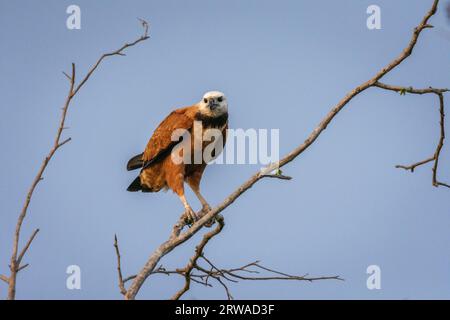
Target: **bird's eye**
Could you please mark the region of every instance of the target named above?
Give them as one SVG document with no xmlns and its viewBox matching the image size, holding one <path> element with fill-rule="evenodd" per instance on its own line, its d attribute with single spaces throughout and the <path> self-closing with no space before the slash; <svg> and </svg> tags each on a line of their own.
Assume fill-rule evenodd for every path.
<svg viewBox="0 0 450 320">
<path fill-rule="evenodd" d="M 207 99 L 205 98 L 203 99 L 204 103 L 207 103 Z"/>
<path fill-rule="evenodd" d="M 222 96 L 218 98 L 218 101 L 221 102 L 223 101 L 223 97 Z"/>
</svg>

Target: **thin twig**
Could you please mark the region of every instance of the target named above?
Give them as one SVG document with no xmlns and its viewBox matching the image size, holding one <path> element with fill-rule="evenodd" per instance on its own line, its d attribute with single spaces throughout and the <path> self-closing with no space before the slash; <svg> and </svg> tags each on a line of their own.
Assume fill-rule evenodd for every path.
<svg viewBox="0 0 450 320">
<path fill-rule="evenodd" d="M 4 275 L 0 274 L 0 280 L 4 281 L 5 283 L 9 283 L 9 278 Z"/>
<path fill-rule="evenodd" d="M 263 177 L 270 178 L 274 178 L 284 180 L 290 180 L 293 178 L 290 176 L 288 176 L 280 174 L 264 174 Z"/>
<path fill-rule="evenodd" d="M 27 264 L 20 266 L 17 271 L 18 272 L 28 267 L 29 266 L 28 262 Z"/>
<path fill-rule="evenodd" d="M 374 85 L 374 87 L 376 87 L 396 92 L 400 94 L 408 93 L 413 94 L 420 94 L 418 95 L 433 93 L 437 94 L 444 93 L 449 91 L 449 89 L 445 88 L 435 88 L 431 87 L 422 89 L 418 89 L 411 87 L 406 87 L 400 86 L 390 85 L 377 81 Z"/>
<path fill-rule="evenodd" d="M 443 94 L 441 93 L 437 95 L 439 96 L 440 121 L 440 137 L 434 156 L 435 160 L 434 165 L 432 171 L 433 171 L 432 182 L 435 187 L 442 186 L 449 188 L 450 188 L 450 185 L 438 181 L 437 177 L 439 158 L 440 160 L 440 154 L 444 144 L 445 136 L 445 126 L 444 121 L 445 123 L 444 101 Z"/>
<path fill-rule="evenodd" d="M 115 235 L 114 238 L 114 244 L 117 260 L 117 265 L 118 277 L 119 283 L 118 283 L 121 294 L 125 295 L 126 294 L 126 290 L 124 284 L 124 282 L 121 269 L 121 258 L 118 244 L 117 235 Z"/>
<path fill-rule="evenodd" d="M 28 241 L 22 250 L 17 259 L 17 265 L 21 265 L 20 264 L 25 254 L 29 248 L 32 242 L 37 234 L 40 230 L 38 229 L 36 229 L 32 234 L 29 239 Z"/>
<path fill-rule="evenodd" d="M 435 159 L 434 155 L 433 157 L 429 158 L 428 159 L 417 162 L 410 165 L 397 165 L 394 167 L 399 168 L 413 172 L 414 172 L 415 168 L 417 168 L 417 167 L 425 164 L 435 160 Z"/>
<path fill-rule="evenodd" d="M 252 262 L 238 268 L 226 269 L 220 269 L 213 264 L 210 259 L 206 258 L 204 254 L 198 255 L 197 250 L 196 253 L 185 268 L 169 271 L 165 270 L 166 275 L 177 274 L 185 278 L 185 286 L 175 294 L 171 299 L 179 299 L 183 294 L 189 290 L 191 281 L 208 287 L 212 286 L 208 281 L 210 278 L 216 281 L 226 290 L 228 300 L 233 298 L 226 282 L 236 283 L 240 280 L 248 281 L 268 281 L 279 280 L 302 281 L 310 282 L 326 280 L 336 280 L 343 281 L 343 279 L 338 276 L 332 276 L 310 277 L 306 274 L 301 276 L 288 274 L 272 269 L 266 267 L 262 265 L 257 261 Z M 200 257 L 211 267 L 208 269 L 199 265 L 198 261 Z M 264 271 L 268 273 L 268 276 L 260 275 L 260 271 Z M 198 271 L 200 273 L 193 273 L 194 270 Z M 257 269 L 255 270 L 249 268 L 251 268 Z"/>
<path fill-rule="evenodd" d="M 440 119 L 439 123 L 440 129 L 440 137 L 433 156 L 421 161 L 414 163 L 410 165 L 396 165 L 396 168 L 399 168 L 411 171 L 412 173 L 418 167 L 430 162 L 434 162 L 432 169 L 432 185 L 436 187 L 442 186 L 450 188 L 448 184 L 440 182 L 437 177 L 438 171 L 438 166 L 440 158 L 441 151 L 444 145 L 445 135 L 445 109 L 444 98 L 443 94 L 449 91 L 449 89 L 443 89 L 435 88 L 431 87 L 423 89 L 415 89 L 411 87 L 404 87 L 384 84 L 384 83 L 377 82 L 373 85 L 379 88 L 396 92 L 403 94 L 407 93 L 420 95 L 425 94 L 433 94 L 437 96 L 439 101 L 439 111 Z"/>
</svg>

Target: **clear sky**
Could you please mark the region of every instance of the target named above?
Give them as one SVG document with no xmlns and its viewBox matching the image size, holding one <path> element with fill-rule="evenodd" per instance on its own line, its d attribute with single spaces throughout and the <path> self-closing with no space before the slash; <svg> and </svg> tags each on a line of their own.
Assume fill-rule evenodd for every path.
<svg viewBox="0 0 450 320">
<path fill-rule="evenodd" d="M 127 56 L 107 59 L 76 97 L 69 112 L 66 135 L 74 139 L 56 154 L 35 194 L 21 235 L 26 239 L 35 227 L 42 229 L 24 260 L 31 265 L 18 276 L 18 299 L 121 299 L 118 292 L 113 237 L 117 232 L 123 256 L 123 273 L 134 274 L 142 267 L 151 252 L 167 237 L 183 206 L 172 192 L 155 194 L 127 193 L 125 189 L 136 175 L 125 170 L 127 159 L 142 151 L 154 128 L 173 108 L 193 104 L 208 90 L 221 90 L 229 96 L 230 128 L 280 128 L 280 150 L 283 155 L 302 142 L 322 118 L 348 91 L 367 79 L 400 53 L 410 39 L 411 32 L 431 5 L 432 0 L 258 1 L 0 1 L 0 38 L 2 43 L 0 70 L 0 273 L 7 273 L 15 223 L 28 188 L 45 154 L 51 146 L 68 86 L 62 71 L 69 71 L 71 62 L 75 62 L 80 76 L 103 53 L 139 36 L 141 31 L 137 16 L 150 21 L 150 39 L 126 52 Z M 431 165 L 419 168 L 414 174 L 393 168 L 397 164 L 407 164 L 432 156 L 438 137 L 438 107 L 435 96 L 411 96 L 371 89 L 357 97 L 343 110 L 308 151 L 283 169 L 294 180 L 262 180 L 225 211 L 226 229 L 207 246 L 206 253 L 220 267 L 234 267 L 257 259 L 269 267 L 296 274 L 340 275 L 346 282 L 243 282 L 229 285 L 235 298 L 309 299 L 314 298 L 337 299 L 357 298 L 376 299 L 450 298 L 450 190 L 431 186 Z M 421 87 L 450 87 L 449 30 L 442 1 L 439 12 L 431 21 L 437 28 L 424 31 L 412 56 L 383 80 L 387 83 Z M 212 205 L 219 203 L 259 167 L 255 165 L 217 165 L 207 168 L 202 184 L 203 193 Z M 184 284 L 181 277 L 151 276 L 141 290 L 138 299 L 168 298 Z M 161 261 L 168 268 L 183 267 L 192 253 L 197 236 Z M 195 285 L 185 298 L 226 298 L 222 287 L 206 288 Z M 77 264 L 82 270 L 82 290 L 66 289 L 66 267 Z M 72 3 L 81 6 L 81 30 L 66 29 L 66 7 Z M 367 7 L 373 3 L 381 6 L 382 30 L 366 29 Z M 381 269 L 381 290 L 366 289 L 366 267 L 377 264 Z M 440 180 L 450 182 L 450 153 L 447 145 L 442 151 Z M 187 194 L 193 205 L 200 207 L 191 192 Z M 6 296 L 6 285 L 0 284 L 0 296 Z"/>
</svg>

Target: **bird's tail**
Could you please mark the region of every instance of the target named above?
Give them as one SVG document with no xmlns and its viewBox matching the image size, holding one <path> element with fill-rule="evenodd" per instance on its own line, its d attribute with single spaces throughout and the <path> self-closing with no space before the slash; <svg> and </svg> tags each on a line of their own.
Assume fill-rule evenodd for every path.
<svg viewBox="0 0 450 320">
<path fill-rule="evenodd" d="M 135 192 L 142 190 L 141 182 L 140 180 L 140 176 L 138 176 L 129 186 L 126 191 Z"/>
<path fill-rule="evenodd" d="M 128 161 L 127 166 L 127 170 L 129 171 L 134 170 L 140 168 L 142 168 L 144 163 L 142 157 L 143 157 L 143 153 L 142 153 L 133 157 Z"/>
</svg>

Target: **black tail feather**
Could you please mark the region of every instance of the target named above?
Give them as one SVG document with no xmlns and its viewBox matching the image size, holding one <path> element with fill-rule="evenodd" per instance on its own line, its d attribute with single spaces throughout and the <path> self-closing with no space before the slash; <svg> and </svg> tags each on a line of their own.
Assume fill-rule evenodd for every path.
<svg viewBox="0 0 450 320">
<path fill-rule="evenodd" d="M 141 182 L 140 180 L 140 176 L 138 176 L 129 186 L 126 191 L 135 192 L 142 190 Z"/>
<path fill-rule="evenodd" d="M 129 171 L 137 169 L 142 168 L 144 163 L 142 159 L 143 155 L 143 153 L 142 153 L 133 157 L 128 161 L 127 166 L 127 170 Z"/>
</svg>

